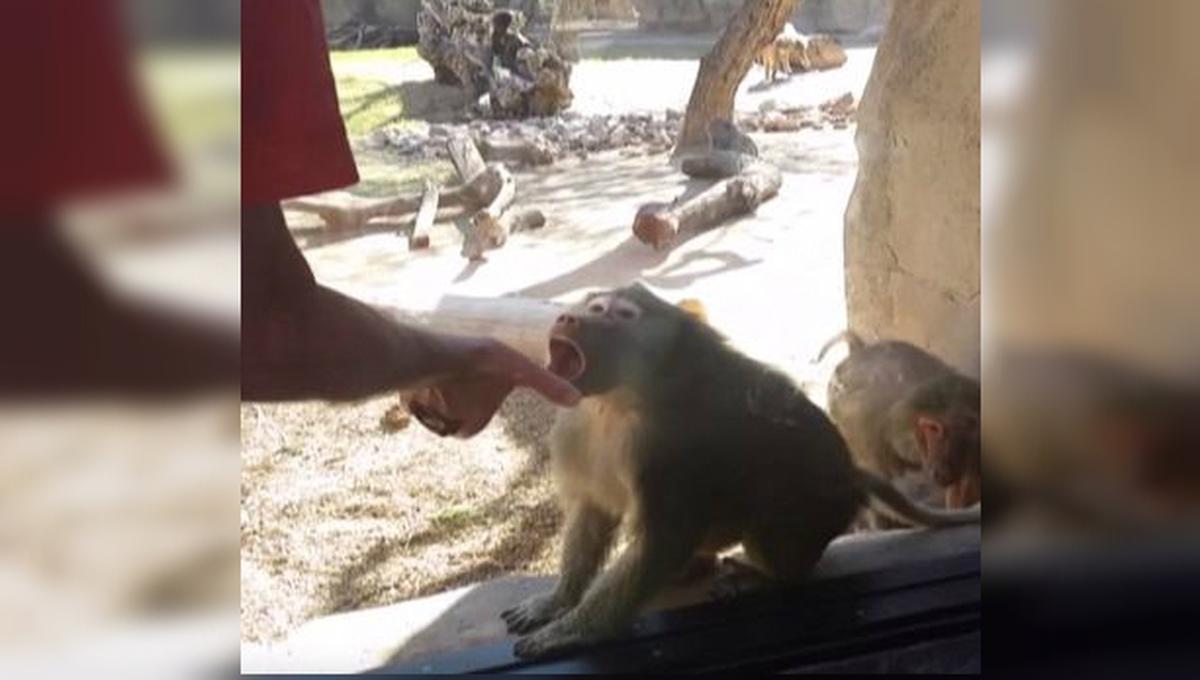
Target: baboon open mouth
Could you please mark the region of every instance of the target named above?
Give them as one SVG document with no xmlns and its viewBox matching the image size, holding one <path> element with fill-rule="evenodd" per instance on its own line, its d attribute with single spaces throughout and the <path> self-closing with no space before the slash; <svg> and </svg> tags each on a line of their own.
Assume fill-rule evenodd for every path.
<svg viewBox="0 0 1200 680">
<path fill-rule="evenodd" d="M 556 375 L 568 381 L 572 381 L 580 377 L 585 372 L 586 362 L 583 351 L 575 342 L 563 336 L 556 335 L 549 338 L 549 351 L 550 359 L 547 368 Z"/>
</svg>

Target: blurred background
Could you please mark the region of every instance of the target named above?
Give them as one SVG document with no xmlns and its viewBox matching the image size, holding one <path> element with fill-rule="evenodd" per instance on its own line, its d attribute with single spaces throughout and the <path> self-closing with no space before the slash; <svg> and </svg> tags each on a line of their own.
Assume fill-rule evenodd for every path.
<svg viewBox="0 0 1200 680">
<path fill-rule="evenodd" d="M 111 676 L 130 677 L 212 676 L 237 670 L 238 503 L 237 331 L 239 320 L 239 117 L 238 2 L 149 1 L 77 3 L 52 1 L 9 8 L 17 35 L 3 47 L 3 71 L 16 89 L 0 135 L 6 139 L 4 205 L 0 206 L 0 303 L 5 311 L 0 349 L 0 625 L 0 675 L 7 677 Z"/>
<path fill-rule="evenodd" d="M 1200 509 L 1200 279 L 1194 260 L 1199 250 L 1200 141 L 1192 124 L 1200 110 L 1200 62 L 1186 29 L 1200 19 L 1196 3 L 1057 2 L 983 2 L 981 193 L 982 197 L 985 483 L 989 491 L 984 556 L 990 666 L 1179 671 L 1197 666 L 1184 634 L 1198 610 L 1196 510 Z"/>
</svg>

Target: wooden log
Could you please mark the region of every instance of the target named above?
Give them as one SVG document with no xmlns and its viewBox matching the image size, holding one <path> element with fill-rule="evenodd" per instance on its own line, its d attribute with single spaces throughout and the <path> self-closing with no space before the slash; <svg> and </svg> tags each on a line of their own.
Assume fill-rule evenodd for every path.
<svg viewBox="0 0 1200 680">
<path fill-rule="evenodd" d="M 447 151 L 458 175 L 463 183 L 469 183 L 484 170 L 487 166 L 474 141 L 468 136 L 464 134 L 458 134 L 450 137 L 447 141 Z"/>
<path fill-rule="evenodd" d="M 491 164 L 485 172 L 494 172 L 498 180 L 498 185 L 495 193 L 487 204 L 472 216 L 470 229 L 463 245 L 462 254 L 469 259 L 480 259 L 483 250 L 501 247 L 508 237 L 507 225 L 501 223 L 500 218 L 516 197 L 515 180 L 506 168 L 499 164 Z"/>
<path fill-rule="evenodd" d="M 685 202 L 645 204 L 639 209 L 634 221 L 633 232 L 642 241 L 658 250 L 670 247 L 677 239 L 689 237 L 712 228 L 733 217 L 750 213 L 759 205 L 777 194 L 783 180 L 778 169 L 760 161 L 735 177 L 719 182 Z"/>
<path fill-rule="evenodd" d="M 387 199 L 365 200 L 352 197 L 337 198 L 318 196 L 302 197 L 283 201 L 283 209 L 317 214 L 329 229 L 336 231 L 364 231 L 371 220 L 381 217 L 393 217 L 401 219 L 415 214 L 421 207 L 426 193 L 422 192 L 406 192 Z M 439 208 L 462 207 L 474 210 L 487 203 L 494 192 L 495 178 L 476 177 L 474 182 L 458 186 L 439 192 Z"/>
<path fill-rule="evenodd" d="M 545 225 L 545 216 L 541 211 L 533 209 L 507 211 L 498 221 L 498 229 L 494 232 L 479 231 L 467 227 L 461 252 L 462 256 L 471 260 L 481 260 L 486 251 L 498 248 L 504 245 L 509 234 L 539 229 Z"/>
<path fill-rule="evenodd" d="M 437 213 L 439 194 L 438 188 L 432 181 L 426 180 L 423 199 L 417 214 L 416 220 L 412 230 L 409 234 L 408 245 L 410 250 L 428 248 L 430 244 L 429 232 Z"/>
<path fill-rule="evenodd" d="M 303 197 L 282 201 L 282 209 L 315 214 L 322 220 L 327 230 L 340 232 L 361 230 L 369 220 L 371 216 L 364 208 L 364 204 L 348 201 L 325 200 L 315 197 Z"/>
</svg>

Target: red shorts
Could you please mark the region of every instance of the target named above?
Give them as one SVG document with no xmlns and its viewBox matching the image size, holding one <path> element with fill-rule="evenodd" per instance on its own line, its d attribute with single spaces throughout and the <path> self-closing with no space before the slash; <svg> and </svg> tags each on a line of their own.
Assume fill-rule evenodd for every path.
<svg viewBox="0 0 1200 680">
<path fill-rule="evenodd" d="M 0 109 L 0 210 L 44 212 L 64 199 L 163 182 L 169 178 L 168 166 L 133 82 L 129 48 L 122 24 L 121 6 L 114 0 L 43 0 L 13 5 L 5 58 L 0 61 L 0 76 L 9 96 Z"/>
<path fill-rule="evenodd" d="M 129 45 L 122 24 L 121 4 L 116 0 L 40 0 L 16 5 L 10 24 L 20 28 L 10 32 L 8 58 L 0 61 L 0 76 L 12 97 L 0 110 L 0 210 L 44 212 L 65 199 L 164 182 L 169 178 L 169 166 L 134 83 Z M 352 184 L 359 180 L 338 107 L 318 0 L 243 0 L 241 7 L 241 178 L 243 203 L 261 203 Z"/>
<path fill-rule="evenodd" d="M 338 106 L 334 78 L 330 67 L 319 0 L 243 0 L 241 8 L 241 179 L 243 204 L 261 203 L 345 186 L 359 181 Z"/>
</svg>

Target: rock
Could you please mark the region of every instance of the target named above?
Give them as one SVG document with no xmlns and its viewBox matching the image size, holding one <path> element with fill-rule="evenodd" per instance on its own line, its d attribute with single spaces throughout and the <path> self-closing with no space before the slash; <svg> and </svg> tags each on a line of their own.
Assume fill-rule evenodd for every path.
<svg viewBox="0 0 1200 680">
<path fill-rule="evenodd" d="M 389 140 L 386 130 L 379 128 L 367 135 L 363 142 L 366 147 L 373 150 L 379 150 L 389 146 Z"/>
<path fill-rule="evenodd" d="M 847 92 L 837 98 L 827 101 L 820 105 L 820 110 L 827 113 L 843 117 L 848 115 L 855 110 L 855 103 L 852 93 Z"/>
<path fill-rule="evenodd" d="M 608 134 L 607 143 L 612 147 L 625 147 L 633 138 L 633 134 L 627 126 L 619 124 Z"/>
<path fill-rule="evenodd" d="M 771 112 L 763 116 L 762 121 L 762 130 L 765 132 L 778 132 L 799 130 L 801 127 L 801 121 L 799 118 L 787 116 L 778 112 Z"/>
<path fill-rule="evenodd" d="M 980 288 L 980 108 L 979 53 L 980 4 L 951 0 L 894 3 L 887 31 L 878 47 L 873 68 L 857 113 L 858 177 L 845 214 L 846 289 L 849 326 L 865 336 L 904 339 L 930 350 L 965 371 L 976 374 L 979 356 Z"/>
<path fill-rule="evenodd" d="M 569 87 L 570 64 L 558 54 L 552 45 L 541 45 L 519 32 L 525 22 L 523 12 L 507 9 L 513 20 L 506 33 L 495 37 L 500 46 L 493 55 L 493 0 L 421 0 L 417 18 L 418 54 L 432 66 L 437 83 L 463 87 L 476 100 L 475 109 L 482 114 L 511 118 L 553 114 L 569 105 L 572 99 Z M 491 95 L 486 102 L 479 98 L 485 94 Z"/>
<path fill-rule="evenodd" d="M 809 38 L 805 46 L 805 57 L 809 65 L 808 68 L 815 70 L 828 70 L 842 66 L 847 61 L 847 56 L 839 41 L 831 35 L 819 34 Z"/>
<path fill-rule="evenodd" d="M 411 422 L 411 415 L 403 404 L 395 404 L 387 409 L 380 421 L 380 429 L 387 433 L 393 433 L 401 431 L 407 428 Z"/>
</svg>

